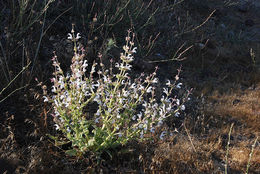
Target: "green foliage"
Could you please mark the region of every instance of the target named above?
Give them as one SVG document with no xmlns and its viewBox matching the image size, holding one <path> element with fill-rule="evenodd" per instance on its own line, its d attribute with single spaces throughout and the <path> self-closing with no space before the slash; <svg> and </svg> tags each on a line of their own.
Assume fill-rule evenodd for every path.
<svg viewBox="0 0 260 174">
<path fill-rule="evenodd" d="M 187 99 L 189 93 L 181 99 L 176 98 L 173 94 L 176 89 L 181 88 L 181 83 L 176 83 L 179 79 L 177 74 L 176 81 L 172 84 L 168 81 L 159 102 L 156 97 L 155 90 L 155 84 L 159 81 L 156 77 L 156 71 L 145 78 L 143 73 L 139 78 L 132 80 L 128 73 L 131 69 L 132 65 L 130 64 L 134 59 L 133 55 L 136 51 L 136 47 L 134 47 L 134 37 L 131 39 L 129 30 L 126 40 L 126 45 L 123 47 L 124 51 L 120 57 L 121 61 L 113 65 L 118 69 L 115 75 L 111 64 L 111 69 L 106 70 L 102 61 L 102 55 L 99 54 L 100 61 L 99 65 L 102 70 L 96 70 L 98 64 L 94 63 L 88 76 L 87 68 L 88 65 L 87 60 L 84 60 L 85 52 L 82 48 L 77 47 L 77 42 L 80 37 L 79 32 L 75 37 L 74 28 L 68 38 L 74 42 L 75 48 L 74 56 L 72 59 L 71 70 L 71 74 L 64 75 L 56 56 L 53 57 L 53 64 L 55 68 L 52 90 L 53 96 L 44 96 L 44 101 L 49 102 L 53 104 L 54 112 L 53 116 L 54 118 L 56 129 L 62 132 L 63 136 L 72 143 L 72 150 L 67 151 L 69 155 L 81 155 L 88 151 L 99 153 L 106 151 L 119 145 L 124 145 L 128 142 L 134 140 L 139 140 L 141 141 L 149 139 L 162 125 L 164 120 L 171 116 L 179 116 L 179 112 L 185 109 L 184 103 Z M 96 103 L 98 105 L 94 114 L 85 113 L 84 109 Z M 167 132 L 164 131 L 160 133 L 160 138 L 163 139 Z M 98 74 L 98 78 L 94 78 L 94 74 Z M 44 91 L 45 95 L 48 92 Z"/>
</svg>

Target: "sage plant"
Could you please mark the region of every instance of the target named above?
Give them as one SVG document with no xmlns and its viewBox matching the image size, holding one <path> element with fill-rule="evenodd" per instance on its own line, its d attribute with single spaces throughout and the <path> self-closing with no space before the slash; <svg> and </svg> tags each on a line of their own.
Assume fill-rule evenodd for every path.
<svg viewBox="0 0 260 174">
<path fill-rule="evenodd" d="M 126 39 L 126 43 L 120 56 L 120 62 L 113 63 L 111 60 L 111 69 L 106 69 L 102 62 L 102 54 L 97 56 L 101 59 L 99 64 L 94 62 L 90 69 L 90 72 L 87 71 L 88 63 L 85 57 L 85 49 L 77 47 L 77 42 L 81 34 L 75 34 L 73 29 L 68 38 L 74 42 L 74 55 L 72 59 L 71 72 L 65 75 L 61 68 L 56 55 L 52 58 L 54 69 L 54 76 L 51 80 L 53 84 L 52 89 L 52 97 L 45 95 L 43 101 L 52 103 L 54 111 L 52 115 L 54 119 L 56 129 L 61 132 L 64 137 L 72 143 L 72 149 L 79 154 L 83 154 L 88 151 L 99 152 L 115 147 L 119 145 L 123 145 L 132 140 L 142 141 L 151 138 L 163 124 L 163 122 L 167 117 L 174 116 L 178 117 L 181 111 L 185 109 L 184 103 L 188 96 L 188 94 L 179 99 L 173 94 L 176 89 L 181 88 L 182 83 L 178 83 L 179 79 L 179 71 L 175 78 L 174 82 L 168 80 L 160 98 L 156 97 L 155 87 L 159 80 L 156 77 L 157 67 L 154 73 L 147 76 L 142 73 L 137 79 L 132 79 L 129 74 L 132 68 L 131 63 L 134 59 L 133 55 L 137 49 L 134 45 L 134 34 L 129 30 Z M 87 115 L 83 109 L 96 103 L 97 106 L 96 111 L 93 115 Z M 163 139 L 167 132 L 163 131 L 157 136 Z M 98 71 L 97 64 L 100 67 Z"/>
</svg>

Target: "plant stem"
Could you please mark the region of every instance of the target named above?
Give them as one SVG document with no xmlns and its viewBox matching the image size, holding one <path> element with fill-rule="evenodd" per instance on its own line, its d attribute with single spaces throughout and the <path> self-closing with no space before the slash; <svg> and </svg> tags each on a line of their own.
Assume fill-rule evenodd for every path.
<svg viewBox="0 0 260 174">
<path fill-rule="evenodd" d="M 258 137 L 257 137 L 254 142 L 252 146 L 252 147 L 251 151 L 249 155 L 249 159 L 247 165 L 246 174 L 248 174 L 248 169 L 249 171 L 250 164 L 253 154 L 256 143 L 258 139 Z"/>
<path fill-rule="evenodd" d="M 232 123 L 230 129 L 228 137 L 228 140 L 226 148 L 225 164 L 225 174 L 227 174 L 228 161 L 228 157 L 229 151 L 230 140 L 232 129 L 234 125 L 234 123 Z"/>
</svg>

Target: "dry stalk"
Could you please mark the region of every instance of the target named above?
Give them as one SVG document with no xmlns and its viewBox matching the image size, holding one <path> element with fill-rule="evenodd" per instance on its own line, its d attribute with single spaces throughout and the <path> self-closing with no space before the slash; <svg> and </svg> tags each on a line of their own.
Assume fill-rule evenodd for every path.
<svg viewBox="0 0 260 174">
<path fill-rule="evenodd" d="M 228 140 L 226 148 L 225 163 L 225 174 L 227 174 L 228 159 L 229 150 L 230 140 L 232 129 L 234 125 L 234 123 L 232 123 L 229 131 Z"/>
<path fill-rule="evenodd" d="M 258 140 L 258 137 L 257 137 L 254 142 L 252 146 L 251 151 L 249 155 L 249 159 L 247 165 L 246 174 L 248 174 L 248 169 L 249 171 L 250 164 L 253 154 L 257 140 Z"/>
</svg>

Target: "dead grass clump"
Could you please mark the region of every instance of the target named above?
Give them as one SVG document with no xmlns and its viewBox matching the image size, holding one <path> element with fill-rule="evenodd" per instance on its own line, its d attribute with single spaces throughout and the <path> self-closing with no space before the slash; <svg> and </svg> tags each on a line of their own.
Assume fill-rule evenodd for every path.
<svg viewBox="0 0 260 174">
<path fill-rule="evenodd" d="M 251 151 L 251 148 L 249 147 L 245 147 L 245 146 L 243 147 L 235 147 L 230 149 L 230 158 L 231 160 L 239 163 L 245 166 L 246 166 L 246 165 L 248 161 L 249 155 Z M 260 164 L 260 149 L 258 148 L 259 149 L 255 149 L 251 162 L 253 163 L 257 163 Z"/>
<path fill-rule="evenodd" d="M 219 94 L 209 97 L 211 101 L 214 100 L 215 102 L 214 107 L 207 109 L 208 112 L 213 114 L 214 112 L 214 115 L 224 115 L 237 119 L 247 127 L 249 127 L 253 130 L 259 132 L 260 130 L 260 126 L 259 128 L 260 122 L 260 94 L 259 90 L 254 90 L 248 89 L 244 91 L 240 90 L 232 92 L 228 94 L 219 95 Z"/>
<path fill-rule="evenodd" d="M 231 167 L 234 169 L 241 171 L 246 171 L 247 164 L 249 159 L 249 155 L 251 151 L 251 147 L 247 147 L 243 146 L 244 147 L 234 147 L 230 149 L 230 151 L 229 160 L 231 161 L 230 166 Z M 251 173 L 260 172 L 259 166 L 260 164 L 260 151 L 259 146 L 256 150 L 255 148 L 253 155 L 252 153 L 252 158 L 250 162 L 250 166 L 249 171 L 253 172 Z"/>
<path fill-rule="evenodd" d="M 219 145 L 216 143 L 207 143 L 198 139 L 193 139 L 193 143 L 195 148 L 196 149 L 192 148 L 191 143 L 188 137 L 184 135 L 179 135 L 172 139 L 171 142 L 163 143 L 156 148 L 154 157 L 153 158 L 153 167 L 159 169 L 163 171 L 169 171 L 173 173 L 212 173 L 215 171 L 222 171 L 217 166 L 217 164 L 220 165 L 215 156 L 217 149 Z"/>
</svg>

